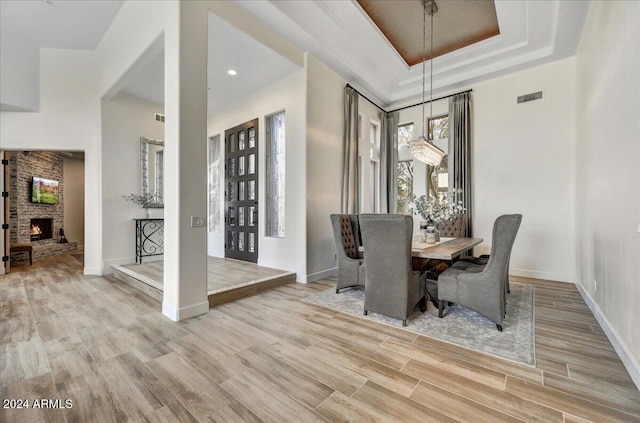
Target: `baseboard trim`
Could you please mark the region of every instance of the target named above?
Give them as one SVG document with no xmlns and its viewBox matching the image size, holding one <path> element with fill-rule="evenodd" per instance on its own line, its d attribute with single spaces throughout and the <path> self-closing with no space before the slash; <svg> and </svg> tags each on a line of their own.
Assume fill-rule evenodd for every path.
<svg viewBox="0 0 640 423">
<path fill-rule="evenodd" d="M 313 282 L 329 277 L 337 275 L 338 267 L 328 269 L 318 272 L 311 273 L 307 275 L 307 282 Z"/>
<path fill-rule="evenodd" d="M 103 269 L 96 267 L 84 267 L 83 272 L 84 275 L 96 275 L 101 276 L 105 273 L 103 273 Z"/>
<path fill-rule="evenodd" d="M 162 303 L 162 314 L 174 321 L 179 321 L 204 314 L 209 311 L 209 302 L 207 299 L 206 301 L 178 309 L 174 308 L 172 305 L 165 302 Z"/>
<path fill-rule="evenodd" d="M 569 283 L 575 283 L 575 279 L 565 274 L 560 273 L 544 272 L 537 271 L 524 269 L 521 269 L 510 267 L 509 272 L 511 275 L 537 279 L 553 281 Z"/>
<path fill-rule="evenodd" d="M 601 311 L 597 304 L 580 283 L 576 283 L 577 288 L 587 305 L 598 321 L 605 333 L 630 375 L 636 386 L 640 389 L 640 366 L 631 353 L 624 342 L 619 336 L 617 332 L 610 323 L 606 317 Z"/>
</svg>

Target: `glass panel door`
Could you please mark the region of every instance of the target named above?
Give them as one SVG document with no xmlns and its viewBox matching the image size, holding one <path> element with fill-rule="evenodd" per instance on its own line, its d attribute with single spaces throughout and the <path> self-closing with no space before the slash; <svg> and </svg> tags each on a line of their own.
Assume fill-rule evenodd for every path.
<svg viewBox="0 0 640 423">
<path fill-rule="evenodd" d="M 225 149 L 227 164 L 225 185 L 227 189 L 225 193 L 226 210 L 225 223 L 226 238 L 225 249 L 225 257 L 253 262 L 257 262 L 258 254 L 258 175 L 256 171 L 256 166 L 258 158 L 258 144 L 257 140 L 258 128 L 258 119 L 256 119 L 225 131 Z"/>
</svg>

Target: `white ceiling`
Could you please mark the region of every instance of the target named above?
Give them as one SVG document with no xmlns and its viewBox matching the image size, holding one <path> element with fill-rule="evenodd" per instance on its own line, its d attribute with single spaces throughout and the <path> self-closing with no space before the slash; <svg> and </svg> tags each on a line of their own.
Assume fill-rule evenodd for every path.
<svg viewBox="0 0 640 423">
<path fill-rule="evenodd" d="M 31 42 L 37 48 L 53 48 L 83 50 L 94 50 L 100 41 L 122 5 L 123 0 L 94 0 L 90 1 L 70 0 L 0 0 L 0 36 L 18 37 Z"/>
<path fill-rule="evenodd" d="M 208 78 L 209 94 L 209 110 L 215 112 L 225 105 L 255 92 L 300 69 L 298 66 L 214 14 L 209 12 Z M 230 68 L 237 71 L 237 76 L 230 76 L 227 72 Z"/>
<path fill-rule="evenodd" d="M 164 104 L 164 51 L 162 51 L 145 66 L 126 86 L 122 88 L 121 92 L 149 101 L 159 104 Z"/>
<path fill-rule="evenodd" d="M 237 4 L 303 50 L 308 51 L 330 66 L 356 87 L 386 107 L 395 107 L 414 102 L 421 97 L 421 65 L 409 67 L 360 7 L 355 0 L 263 1 L 237 1 Z M 499 35 L 437 58 L 434 62 L 434 97 L 473 87 L 476 82 L 575 54 L 589 6 L 588 1 L 536 0 L 495 0 L 500 31 Z M 122 4 L 121 0 L 91 1 L 74 1 L 52 0 L 53 7 L 46 0 L 22 1 L 0 0 L 1 36 L 17 36 L 29 39 L 38 47 L 94 50 Z M 210 14 L 209 37 L 209 66 L 210 106 L 215 110 L 234 100 L 253 92 L 296 70 L 297 66 L 215 15 Z M 160 54 L 124 90 L 129 93 L 161 104 L 163 97 L 163 58 Z M 235 78 L 225 73 L 231 66 L 239 72 Z"/>
<path fill-rule="evenodd" d="M 300 69 L 299 67 L 214 14 L 209 13 L 208 40 L 208 63 L 209 111 L 216 112 L 228 104 L 253 93 Z M 164 104 L 164 54 L 160 53 L 148 64 L 121 91 L 149 101 Z M 227 73 L 232 68 L 238 75 L 232 76 Z"/>
</svg>

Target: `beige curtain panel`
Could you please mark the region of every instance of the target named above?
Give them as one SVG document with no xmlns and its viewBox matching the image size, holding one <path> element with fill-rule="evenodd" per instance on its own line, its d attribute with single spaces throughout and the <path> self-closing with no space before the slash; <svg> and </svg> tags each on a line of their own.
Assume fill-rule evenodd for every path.
<svg viewBox="0 0 640 423">
<path fill-rule="evenodd" d="M 381 143 L 380 192 L 381 200 L 380 209 L 381 213 L 397 213 L 397 185 L 398 151 L 398 130 L 399 112 L 380 112 L 381 126 Z"/>
<path fill-rule="evenodd" d="M 450 156 L 450 164 L 453 163 L 454 176 L 453 179 L 453 188 L 458 189 L 463 189 L 462 193 L 457 195 L 455 199 L 456 202 L 462 200 L 463 205 L 466 209 L 466 217 L 462 235 L 464 237 L 473 237 L 473 227 L 472 216 L 473 212 L 472 193 L 472 151 L 471 128 L 471 93 L 465 92 L 451 97 L 449 103 L 449 135 L 451 139 L 452 153 Z"/>
<path fill-rule="evenodd" d="M 344 126 L 343 149 L 342 184 L 341 213 L 346 214 L 359 214 L 360 210 L 359 197 L 359 181 L 358 176 L 359 172 L 358 165 L 358 109 L 359 95 L 352 87 L 345 87 L 344 106 Z"/>
</svg>

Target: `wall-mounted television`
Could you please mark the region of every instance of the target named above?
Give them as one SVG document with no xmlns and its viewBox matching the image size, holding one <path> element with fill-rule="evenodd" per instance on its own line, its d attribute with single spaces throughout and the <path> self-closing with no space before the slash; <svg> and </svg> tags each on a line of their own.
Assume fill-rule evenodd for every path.
<svg viewBox="0 0 640 423">
<path fill-rule="evenodd" d="M 35 203 L 50 204 L 58 204 L 59 200 L 59 181 L 51 180 L 34 176 L 32 182 L 32 192 L 31 201 Z"/>
</svg>

